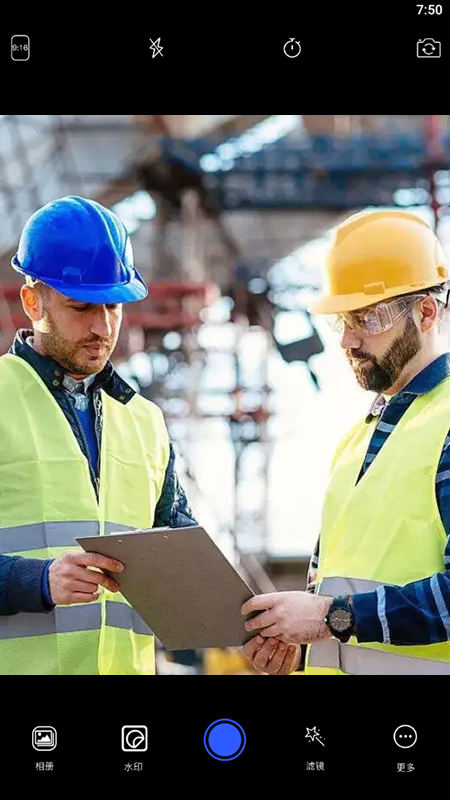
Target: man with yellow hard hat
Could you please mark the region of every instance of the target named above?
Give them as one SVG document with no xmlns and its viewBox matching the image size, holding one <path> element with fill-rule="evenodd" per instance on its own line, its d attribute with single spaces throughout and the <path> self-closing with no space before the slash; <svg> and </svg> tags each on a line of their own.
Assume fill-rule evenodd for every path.
<svg viewBox="0 0 450 800">
<path fill-rule="evenodd" d="M 450 353 L 443 321 L 448 304 L 448 273 L 440 242 L 426 222 L 415 214 L 400 210 L 379 210 L 354 214 L 337 229 L 326 265 L 327 288 L 311 309 L 316 314 L 326 315 L 341 337 L 341 345 L 361 388 L 377 393 L 367 416 L 355 424 L 339 445 L 333 457 L 324 504 L 319 544 L 310 565 L 314 592 L 284 592 L 254 597 L 243 606 L 243 613 L 261 612 L 245 626 L 256 634 L 243 650 L 255 669 L 270 674 L 288 674 L 303 668 L 307 674 L 355 674 L 450 675 Z"/>
</svg>

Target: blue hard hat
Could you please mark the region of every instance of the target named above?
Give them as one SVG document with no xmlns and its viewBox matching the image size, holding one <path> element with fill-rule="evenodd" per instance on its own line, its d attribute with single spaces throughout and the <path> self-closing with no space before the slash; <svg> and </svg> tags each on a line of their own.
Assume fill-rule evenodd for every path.
<svg viewBox="0 0 450 800">
<path fill-rule="evenodd" d="M 78 301 L 96 304 L 126 303 L 141 300 L 148 295 L 148 286 L 134 267 L 132 245 L 127 231 L 122 221 L 111 211 L 95 201 L 75 196 L 69 196 L 49 202 L 33 214 L 23 229 L 17 251 L 11 262 L 12 267 L 18 272 L 44 283 L 66 296 Z"/>
</svg>

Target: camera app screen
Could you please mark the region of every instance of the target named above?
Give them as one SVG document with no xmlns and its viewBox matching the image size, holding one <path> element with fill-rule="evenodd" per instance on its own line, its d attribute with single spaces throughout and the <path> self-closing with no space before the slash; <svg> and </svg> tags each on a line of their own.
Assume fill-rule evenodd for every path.
<svg viewBox="0 0 450 800">
<path fill-rule="evenodd" d="M 37 676 L 366 676 L 371 685 L 229 684 L 220 691 L 179 683 L 88 686 L 21 685 L 6 693 L 1 743 L 5 759 L 45 787 L 75 773 L 98 776 L 100 763 L 114 782 L 176 783 L 229 773 L 244 786 L 291 772 L 309 783 L 367 777 L 409 782 L 427 774 L 444 743 L 426 718 L 431 689 L 377 680 L 382 676 L 450 675 L 450 115 L 0 115 L 0 676 Z M 3 102 L 98 104 L 174 102 L 264 102 L 378 105 L 381 111 L 447 101 L 450 10 L 446 1 L 436 4 L 303 4 L 298 8 L 174 7 L 138 17 L 136 8 L 68 11 L 44 22 L 23 14 L 4 25 L 0 40 Z"/>
</svg>

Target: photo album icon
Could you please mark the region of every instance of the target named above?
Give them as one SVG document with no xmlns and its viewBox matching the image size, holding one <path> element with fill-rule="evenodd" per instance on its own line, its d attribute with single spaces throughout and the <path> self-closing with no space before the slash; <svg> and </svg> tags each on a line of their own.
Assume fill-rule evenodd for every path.
<svg viewBox="0 0 450 800">
<path fill-rule="evenodd" d="M 48 726 L 40 726 L 33 729 L 32 736 L 32 744 L 34 749 L 38 751 L 51 751 L 56 748 L 57 740 L 57 734 L 55 728 Z"/>
</svg>

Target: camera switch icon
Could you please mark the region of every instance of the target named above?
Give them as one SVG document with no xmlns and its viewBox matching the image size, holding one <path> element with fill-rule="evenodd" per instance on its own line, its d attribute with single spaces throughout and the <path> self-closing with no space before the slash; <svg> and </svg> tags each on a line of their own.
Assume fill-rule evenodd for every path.
<svg viewBox="0 0 450 800">
<path fill-rule="evenodd" d="M 417 57 L 422 58 L 441 58 L 441 42 L 428 38 L 429 39 L 418 40 L 417 45 Z"/>
</svg>

